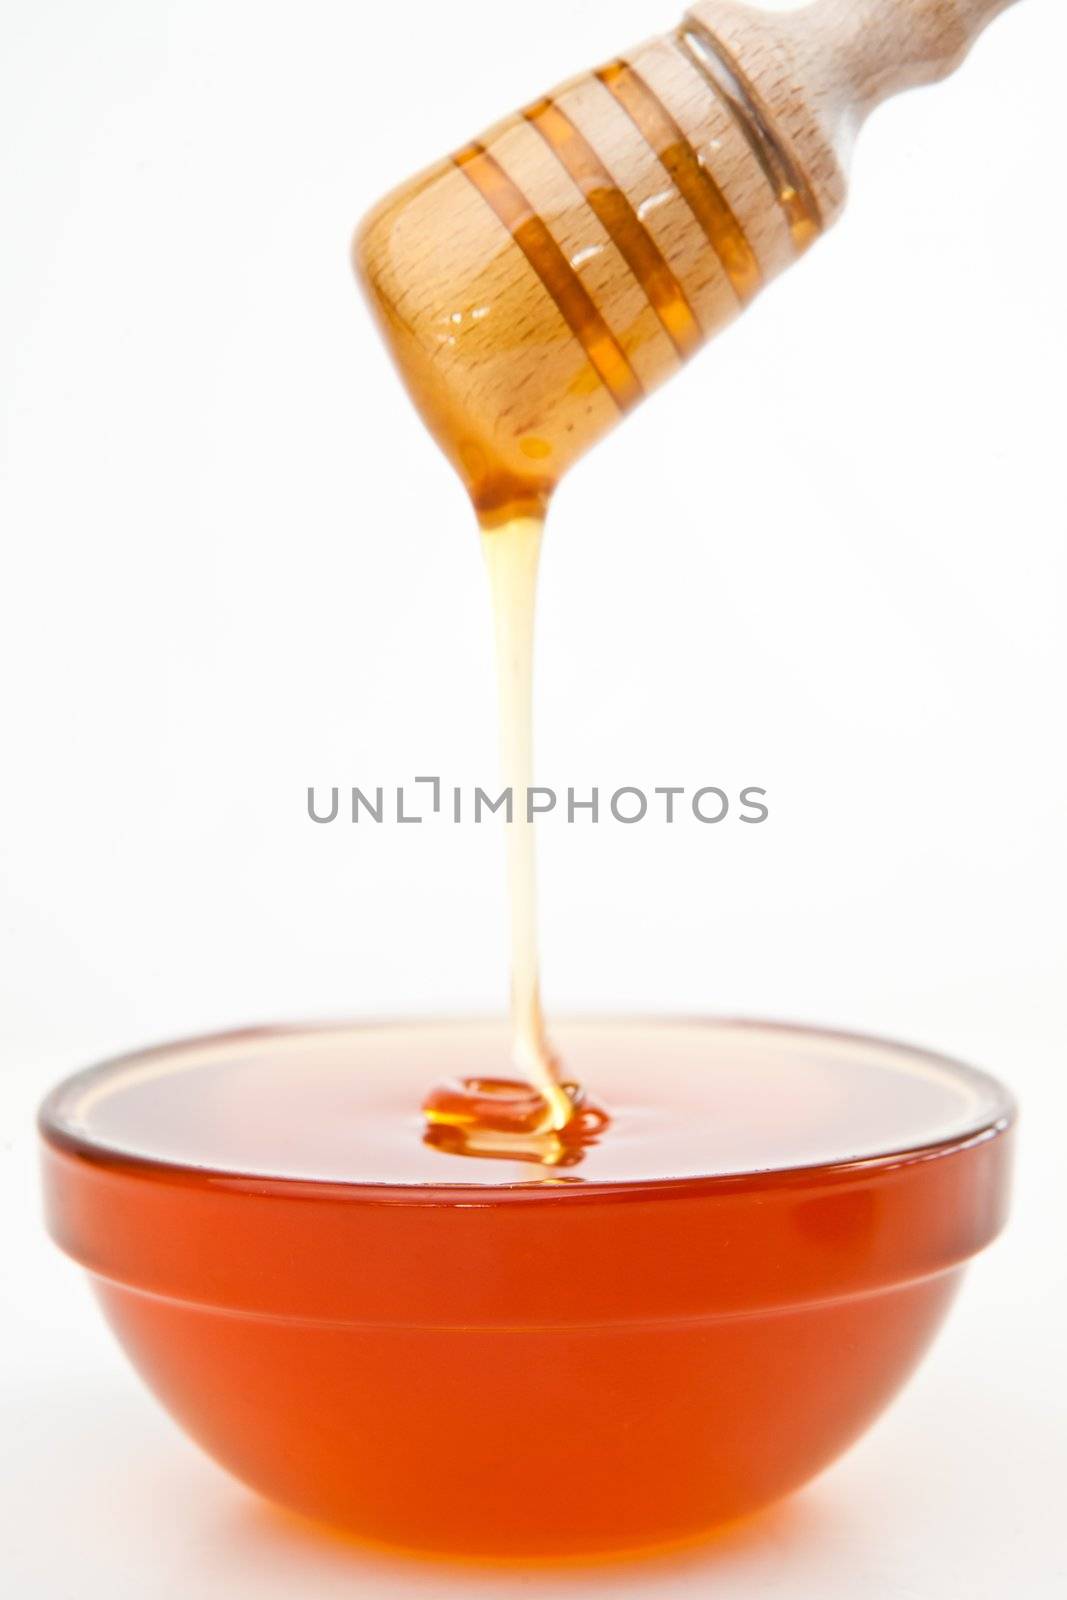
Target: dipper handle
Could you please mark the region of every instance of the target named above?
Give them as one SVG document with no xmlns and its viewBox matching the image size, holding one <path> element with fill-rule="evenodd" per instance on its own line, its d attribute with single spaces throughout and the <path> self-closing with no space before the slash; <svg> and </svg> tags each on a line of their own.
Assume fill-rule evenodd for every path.
<svg viewBox="0 0 1067 1600">
<path fill-rule="evenodd" d="M 484 521 L 539 512 L 568 466 L 810 245 L 841 211 L 851 139 L 871 109 L 897 90 L 933 81 L 954 70 L 983 26 L 1014 0 L 817 0 L 800 11 L 770 14 L 731 0 L 699 0 L 674 32 L 620 55 L 523 109 L 384 200 L 359 229 L 354 246 L 356 265 L 407 386 L 428 425 L 463 478 Z"/>
<path fill-rule="evenodd" d="M 862 113 L 893 94 L 939 80 L 954 72 L 987 24 L 1016 0 L 818 0 L 806 13 L 801 31 L 807 30 L 815 50 L 838 58 L 844 68 L 840 89 Z M 723 9 L 713 0 L 706 10 Z"/>
<path fill-rule="evenodd" d="M 824 222 L 834 221 L 845 199 L 844 171 L 853 137 L 873 108 L 894 94 L 943 79 L 956 70 L 988 23 L 1017 0 L 817 0 L 796 12 L 770 14 L 729 0 L 701 0 L 689 13 L 685 23 L 734 62 L 787 139 L 795 141 L 797 152 L 821 198 Z"/>
</svg>

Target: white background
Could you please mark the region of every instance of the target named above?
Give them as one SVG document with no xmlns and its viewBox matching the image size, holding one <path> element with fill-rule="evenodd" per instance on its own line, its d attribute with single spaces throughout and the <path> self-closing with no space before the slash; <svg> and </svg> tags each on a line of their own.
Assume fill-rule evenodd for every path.
<svg viewBox="0 0 1067 1600">
<path fill-rule="evenodd" d="M 4 0 L 0 29 L 0 509 L 7 538 L 0 615 L 6 768 L 0 846 L 4 1182 L 2 1560 L 11 1594 L 57 1600 L 374 1595 L 852 1597 L 898 1600 L 1053 1595 L 1064 1578 L 1063 994 L 1064 372 L 1062 76 L 1067 20 L 1054 0 L 1030 0 L 998 22 L 954 81 L 881 110 L 857 150 L 851 208 L 841 226 L 706 354 L 577 469 L 559 496 L 544 563 L 537 697 L 540 778 L 549 784 L 766 786 L 773 812 L 766 827 L 545 827 L 542 839 L 545 987 L 550 1009 L 736 1011 L 886 1032 L 975 1060 L 1009 1079 L 1027 1113 L 1011 1233 L 975 1269 L 940 1344 L 897 1407 L 850 1456 L 800 1497 L 702 1551 L 618 1571 L 453 1573 L 332 1543 L 258 1504 L 195 1451 L 143 1393 L 105 1333 L 76 1271 L 44 1242 L 38 1219 L 31 1111 L 56 1075 L 105 1054 L 171 1035 L 280 1017 L 497 1008 L 506 987 L 501 839 L 494 828 L 314 828 L 304 812 L 307 785 L 388 784 L 432 771 L 469 786 L 495 777 L 495 720 L 485 579 L 463 493 L 412 414 L 350 279 L 346 243 L 355 219 L 386 188 L 553 82 L 677 21 L 677 0 L 247 4 L 232 0 Z"/>
</svg>

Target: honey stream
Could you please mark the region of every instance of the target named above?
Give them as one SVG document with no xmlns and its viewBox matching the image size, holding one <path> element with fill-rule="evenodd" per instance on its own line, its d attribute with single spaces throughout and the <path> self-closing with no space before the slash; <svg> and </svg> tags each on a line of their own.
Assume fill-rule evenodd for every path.
<svg viewBox="0 0 1067 1600">
<path fill-rule="evenodd" d="M 565 1081 L 546 1031 L 540 990 L 535 827 L 527 798 L 533 781 L 532 693 L 537 579 L 544 523 L 541 517 L 519 516 L 498 525 L 483 521 L 481 536 L 494 614 L 502 776 L 510 800 L 506 824 L 507 871 L 510 919 L 512 1062 L 524 1081 L 501 1078 L 467 1078 L 435 1086 L 424 1103 L 430 1142 L 450 1153 L 533 1161 L 548 1167 L 572 1165 L 581 1159 L 582 1145 L 605 1125 L 604 1115 L 587 1104 L 579 1086 Z"/>
<path fill-rule="evenodd" d="M 707 129 L 732 127 L 782 224 L 794 256 L 803 253 L 821 228 L 818 208 L 803 175 L 735 63 L 692 18 L 673 37 L 610 63 L 528 106 L 382 202 L 357 236 L 356 263 L 406 385 L 424 420 L 461 476 L 479 521 L 494 607 L 504 783 L 513 806 L 506 824 L 511 946 L 512 1064 L 521 1079 L 469 1077 L 435 1086 L 424 1103 L 430 1143 L 469 1155 L 513 1155 L 548 1165 L 573 1164 L 606 1121 L 567 1078 L 547 1035 L 540 997 L 534 828 L 526 799 L 532 780 L 532 676 L 535 592 L 544 517 L 555 487 L 577 459 L 756 295 L 768 274 L 719 169 L 720 143 Z M 711 106 L 698 138 L 694 95 Z"/>
</svg>

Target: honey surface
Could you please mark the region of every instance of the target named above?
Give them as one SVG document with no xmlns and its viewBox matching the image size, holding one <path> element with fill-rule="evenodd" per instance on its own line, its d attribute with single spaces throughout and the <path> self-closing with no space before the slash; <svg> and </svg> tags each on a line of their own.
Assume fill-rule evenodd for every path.
<svg viewBox="0 0 1067 1600">
<path fill-rule="evenodd" d="M 611 1107 L 610 1135 L 588 1141 L 581 1161 L 567 1170 L 568 1181 L 622 1183 L 764 1171 L 855 1160 L 959 1134 L 988 1120 L 997 1107 L 986 1078 L 876 1042 L 755 1025 L 625 1020 L 559 1024 L 559 1052 L 598 1103 Z M 495 1078 L 509 1049 L 504 1023 L 442 1022 L 250 1034 L 176 1047 L 157 1060 L 150 1054 L 69 1096 L 63 1123 L 69 1131 L 146 1159 L 241 1173 L 372 1184 L 525 1184 L 538 1181 L 538 1168 L 518 1159 L 458 1161 L 423 1141 L 419 1104 L 430 1081 Z"/>
</svg>

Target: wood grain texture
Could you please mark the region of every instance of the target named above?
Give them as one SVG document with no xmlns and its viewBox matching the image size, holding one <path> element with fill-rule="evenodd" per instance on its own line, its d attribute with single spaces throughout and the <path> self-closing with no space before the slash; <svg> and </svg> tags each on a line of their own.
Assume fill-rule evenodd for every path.
<svg viewBox="0 0 1067 1600">
<path fill-rule="evenodd" d="M 538 514 L 568 466 L 812 243 L 843 208 L 850 143 L 869 111 L 892 93 L 941 78 L 957 66 L 983 27 L 1014 0 L 820 0 L 796 12 L 770 14 L 730 0 L 699 0 L 674 33 L 614 57 L 497 125 L 457 156 L 420 176 L 381 203 L 356 234 L 355 262 L 405 381 L 430 429 L 458 469 L 484 520 Z"/>
<path fill-rule="evenodd" d="M 870 112 L 890 95 L 936 81 L 956 70 L 985 26 L 1017 0 L 819 0 L 795 12 L 772 14 L 729 0 L 698 0 L 687 16 L 732 65 L 768 120 L 788 146 L 815 193 L 825 225 L 833 221 L 845 204 L 847 164 L 856 133 Z"/>
<path fill-rule="evenodd" d="M 667 262 L 693 310 L 700 328 L 693 350 L 738 312 L 738 305 L 720 261 L 708 247 L 707 240 L 688 205 L 629 116 L 596 76 L 585 77 L 564 90 L 558 100 L 589 140 L 594 143 L 614 182 L 627 194 L 643 228 Z M 651 81 L 647 46 L 631 52 L 629 57 Z"/>
<path fill-rule="evenodd" d="M 894 93 L 940 80 L 956 70 L 985 26 L 1016 0 L 822 0 L 809 11 L 808 35 L 828 66 L 837 65 L 836 88 L 841 97 L 861 115 Z"/>
</svg>

